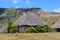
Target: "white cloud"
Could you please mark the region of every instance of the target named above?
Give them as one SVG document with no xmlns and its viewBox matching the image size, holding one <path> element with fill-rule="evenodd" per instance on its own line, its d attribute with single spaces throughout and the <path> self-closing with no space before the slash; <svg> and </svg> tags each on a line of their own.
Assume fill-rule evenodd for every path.
<svg viewBox="0 0 60 40">
<path fill-rule="evenodd" d="M 43 9 L 42 10 L 46 12 L 47 12 L 47 10 Z"/>
<path fill-rule="evenodd" d="M 60 8 L 56 8 L 58 9 L 55 9 L 52 11 L 60 13 Z"/>
<path fill-rule="evenodd" d="M 14 5 L 15 4 L 19 4 L 17 3 L 20 2 L 28 4 L 31 2 L 28 0 L 23 1 L 19 0 L 21 1 L 15 0 L 13 0 Z"/>
<path fill-rule="evenodd" d="M 46 12 L 47 12 L 47 10 L 43 10 Z"/>
<path fill-rule="evenodd" d="M 18 1 L 17 0 L 13 0 L 14 5 L 15 4 L 18 4 Z"/>
<path fill-rule="evenodd" d="M 28 0 L 8 0 L 11 1 L 13 2 L 13 4 L 23 3 L 28 4 L 31 2 Z"/>
</svg>

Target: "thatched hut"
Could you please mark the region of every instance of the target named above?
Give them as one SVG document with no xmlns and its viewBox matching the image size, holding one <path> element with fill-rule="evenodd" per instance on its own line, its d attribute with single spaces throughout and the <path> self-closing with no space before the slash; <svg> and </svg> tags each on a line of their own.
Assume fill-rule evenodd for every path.
<svg viewBox="0 0 60 40">
<path fill-rule="evenodd" d="M 60 18 L 59 18 L 56 23 L 51 26 L 53 27 L 51 27 L 54 32 L 60 32 Z"/>
<path fill-rule="evenodd" d="M 23 12 L 22 15 L 20 15 L 18 19 L 13 23 L 14 26 L 18 26 L 18 28 L 21 32 L 21 30 L 25 30 L 26 28 L 31 26 L 36 27 L 38 25 L 47 25 L 46 21 L 45 23 L 41 18 L 40 19 L 36 13 L 32 12 L 28 13 L 30 12 Z"/>
</svg>

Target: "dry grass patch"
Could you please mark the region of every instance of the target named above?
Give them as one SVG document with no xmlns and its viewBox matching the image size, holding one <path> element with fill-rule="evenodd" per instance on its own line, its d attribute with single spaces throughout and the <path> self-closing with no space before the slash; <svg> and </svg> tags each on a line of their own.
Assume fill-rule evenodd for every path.
<svg viewBox="0 0 60 40">
<path fill-rule="evenodd" d="M 0 34 L 0 40 L 60 40 L 60 33 L 17 33 L 15 34 Z"/>
</svg>

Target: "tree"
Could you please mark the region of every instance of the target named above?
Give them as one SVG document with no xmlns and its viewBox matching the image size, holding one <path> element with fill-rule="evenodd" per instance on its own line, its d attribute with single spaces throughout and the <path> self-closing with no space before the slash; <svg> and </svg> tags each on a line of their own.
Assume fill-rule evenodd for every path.
<svg viewBox="0 0 60 40">
<path fill-rule="evenodd" d="M 10 18 L 8 18 L 7 21 L 8 26 L 7 31 L 9 34 L 10 32 L 10 30 L 12 26 L 12 22 Z"/>
<path fill-rule="evenodd" d="M 7 26 L 8 24 L 7 32 L 10 33 L 16 33 L 17 29 L 16 27 L 12 25 L 13 23 L 12 18 L 9 17 L 11 17 L 13 13 L 11 12 L 7 12 Z"/>
</svg>

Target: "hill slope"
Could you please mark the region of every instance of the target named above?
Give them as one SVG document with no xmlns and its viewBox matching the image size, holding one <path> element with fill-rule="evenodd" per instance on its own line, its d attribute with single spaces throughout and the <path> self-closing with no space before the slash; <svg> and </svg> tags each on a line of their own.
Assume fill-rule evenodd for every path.
<svg viewBox="0 0 60 40">
<path fill-rule="evenodd" d="M 50 12 L 45 12 L 42 10 L 41 10 L 37 12 L 40 16 L 38 16 L 48 23 L 48 25 L 53 25 L 60 17 L 60 13 Z"/>
</svg>

